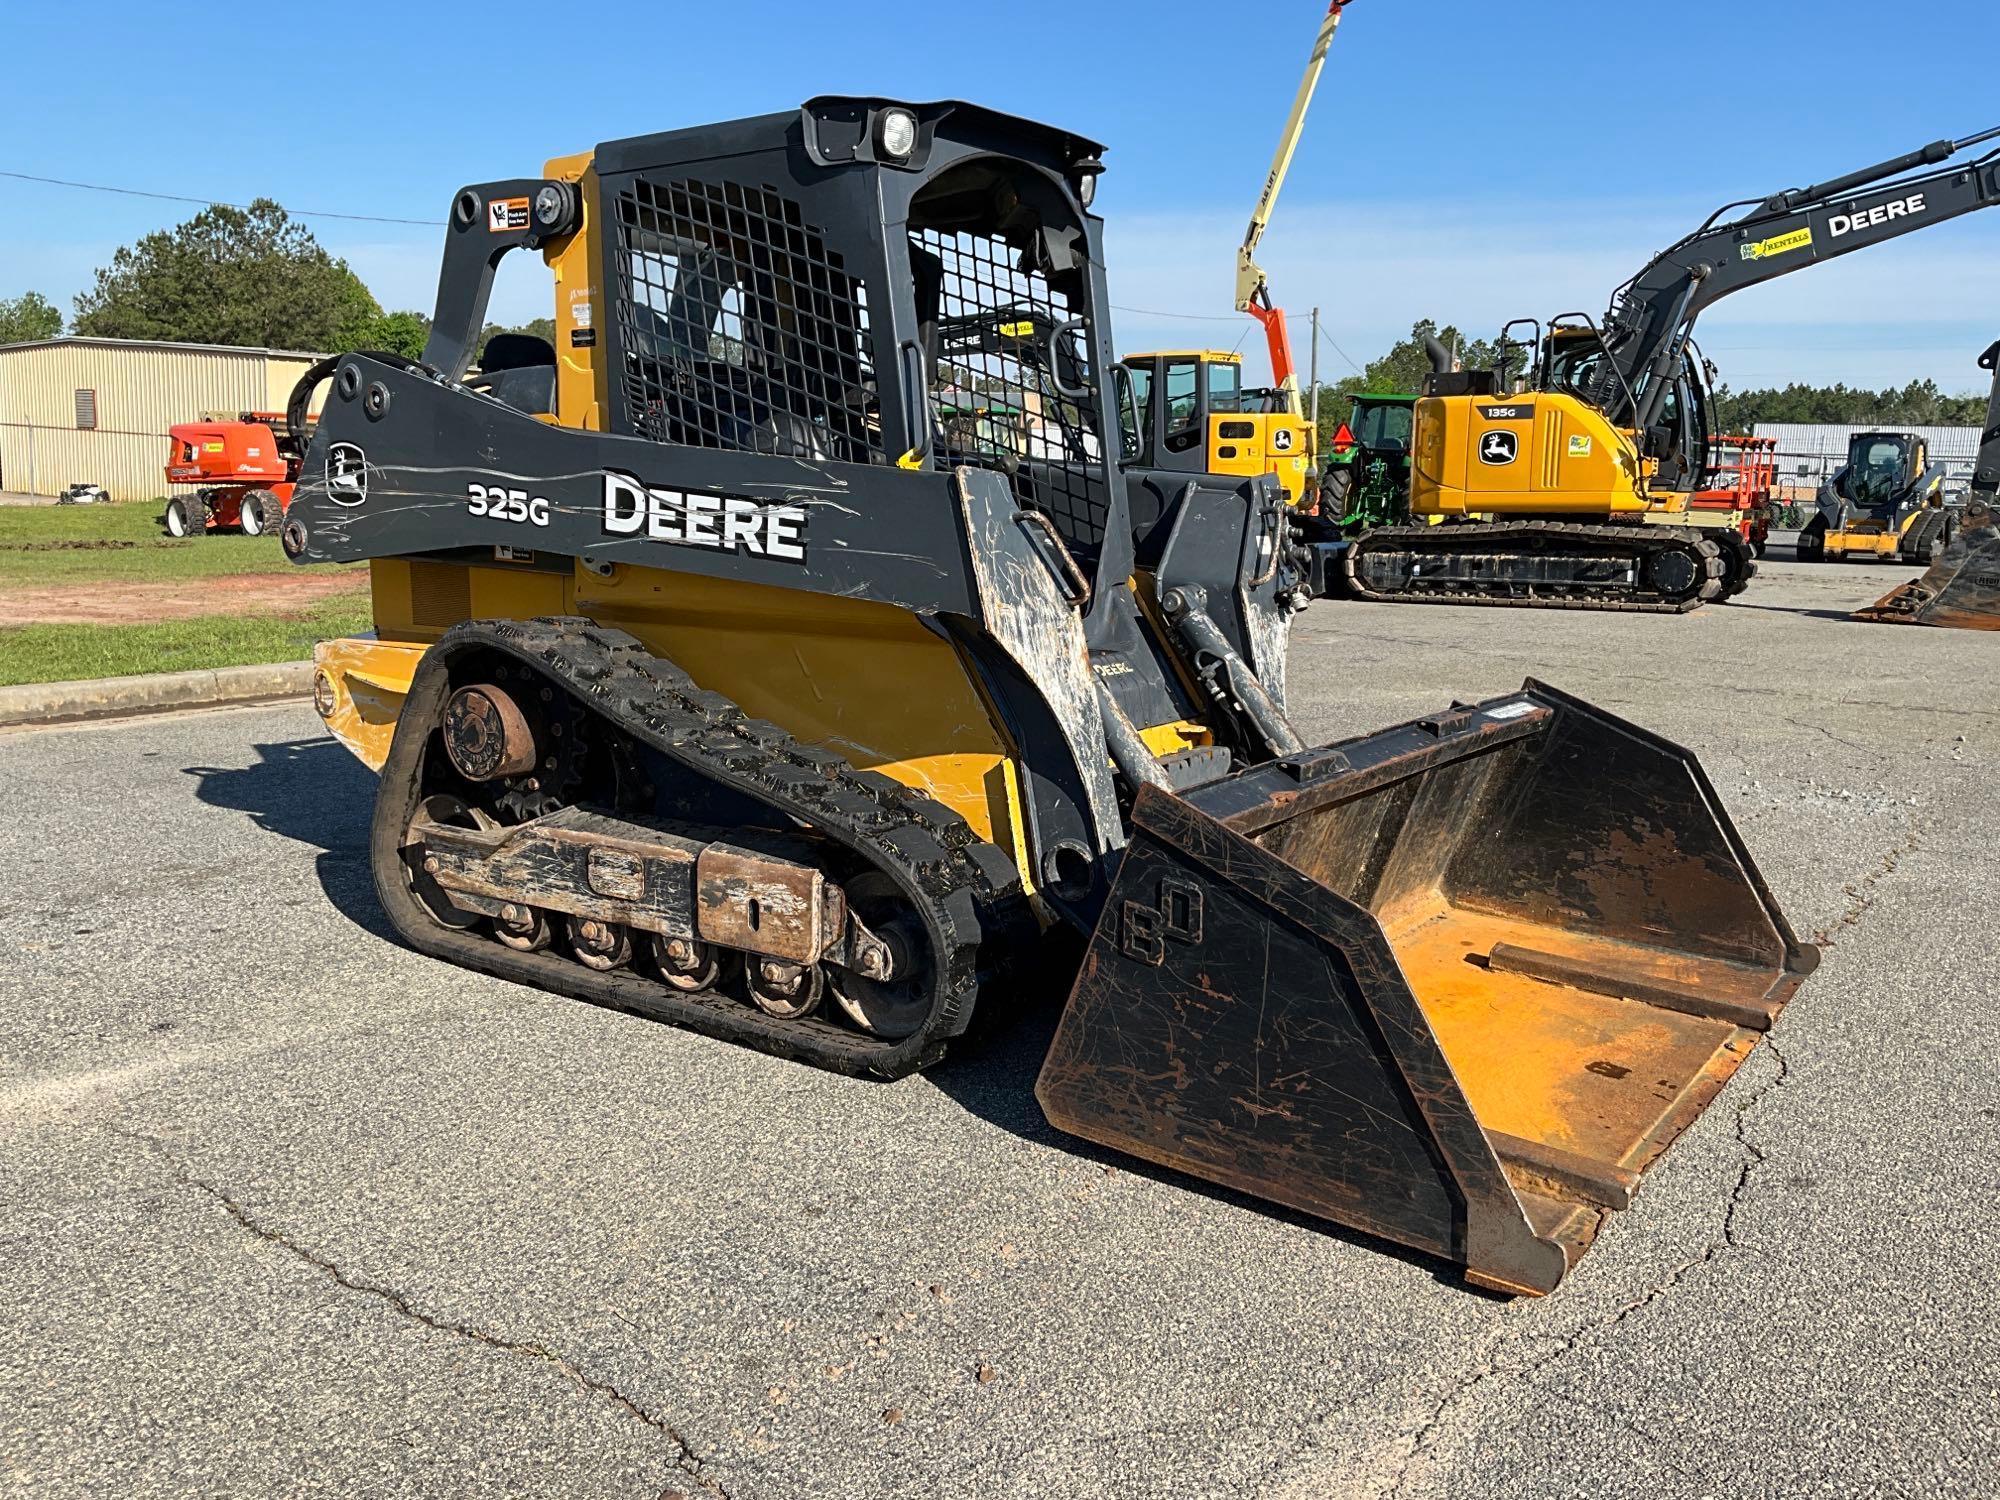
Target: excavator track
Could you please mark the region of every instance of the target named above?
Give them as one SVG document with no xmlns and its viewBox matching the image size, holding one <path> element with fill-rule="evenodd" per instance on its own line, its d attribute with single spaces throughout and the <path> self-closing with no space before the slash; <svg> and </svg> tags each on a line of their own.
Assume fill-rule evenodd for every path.
<svg viewBox="0 0 2000 1500">
<path fill-rule="evenodd" d="M 1739 591 L 1749 574 L 1738 570 L 1735 579 L 1716 539 L 1697 529 L 1530 521 L 1385 528 L 1363 533 L 1347 550 L 1342 563 L 1351 595 L 1371 602 L 1463 604 L 1503 607 L 1680 614 Z"/>
<path fill-rule="evenodd" d="M 645 1016 L 848 1074 L 898 1077 L 934 1062 L 970 1023 L 985 946 L 1021 918 L 1020 881 L 1012 860 L 947 807 L 882 774 L 858 770 L 838 754 L 797 741 L 773 723 L 757 720 L 622 632 L 577 617 L 470 623 L 455 626 L 428 652 L 412 684 L 382 776 L 371 833 L 371 860 L 379 897 L 398 933 L 420 951 L 489 974 Z M 696 791 L 747 800 L 765 810 L 764 822 L 832 847 L 864 883 L 897 906 L 897 919 L 921 930 L 921 954 L 908 964 L 911 985 L 921 984 L 922 1020 L 908 1035 L 884 1038 L 819 1014 L 780 1019 L 722 987 L 687 992 L 633 965 L 603 971 L 551 950 L 523 951 L 500 941 L 498 924 L 452 909 L 441 918 L 420 890 L 426 812 L 452 774 L 442 750 L 444 709 L 455 687 L 454 664 L 490 669 L 497 660 L 510 685 L 567 697 L 599 733 L 622 737 L 617 753 L 703 779 Z"/>
</svg>

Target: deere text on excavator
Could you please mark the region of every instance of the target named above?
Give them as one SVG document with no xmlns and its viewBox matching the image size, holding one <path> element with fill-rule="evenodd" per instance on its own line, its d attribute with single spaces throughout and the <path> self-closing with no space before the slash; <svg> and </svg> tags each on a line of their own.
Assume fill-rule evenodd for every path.
<svg viewBox="0 0 2000 1500">
<path fill-rule="evenodd" d="M 1542 683 L 1329 746 L 1311 746 L 1286 714 L 1288 508 L 1273 477 L 1151 471 L 1122 458 L 1100 220 L 1090 213 L 1102 148 L 1078 135 L 965 104 L 822 96 L 793 111 L 605 143 L 529 177 L 466 186 L 451 203 L 434 325 L 422 360 L 348 353 L 317 372 L 331 387 L 282 536 L 294 561 L 370 561 L 376 633 L 320 646 L 314 700 L 333 733 L 380 775 L 370 845 L 377 898 L 403 940 L 438 959 L 852 1074 L 892 1079 L 937 1060 L 976 1021 L 1022 1005 L 1018 957 L 1084 948 L 1036 1093 L 1053 1123 L 1096 1142 L 1455 1261 L 1482 1287 L 1546 1293 L 1742 1061 L 1813 966 L 1692 755 Z M 518 378 L 475 389 L 465 378 L 498 263 L 525 250 L 552 268 L 557 341 Z"/>
</svg>

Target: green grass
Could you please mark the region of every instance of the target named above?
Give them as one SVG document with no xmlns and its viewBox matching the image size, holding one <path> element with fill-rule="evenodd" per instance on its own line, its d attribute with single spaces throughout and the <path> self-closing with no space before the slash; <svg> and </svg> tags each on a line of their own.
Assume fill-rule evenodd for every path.
<svg viewBox="0 0 2000 1500">
<path fill-rule="evenodd" d="M 248 537 L 232 532 L 212 532 L 199 539 L 178 540 L 167 537 L 159 526 L 164 500 L 93 506 L 0 506 L 0 588 L 10 583 L 27 586 L 96 581 L 175 581 L 241 574 L 286 572 L 291 568 L 274 536 Z M 308 570 L 322 573 L 327 564 Z"/>
<path fill-rule="evenodd" d="M 138 625 L 32 625 L 0 630 L 0 686 L 200 669 L 307 659 L 318 640 L 366 632 L 371 626 L 368 594 L 332 598 L 297 616 L 217 616 Z"/>
</svg>

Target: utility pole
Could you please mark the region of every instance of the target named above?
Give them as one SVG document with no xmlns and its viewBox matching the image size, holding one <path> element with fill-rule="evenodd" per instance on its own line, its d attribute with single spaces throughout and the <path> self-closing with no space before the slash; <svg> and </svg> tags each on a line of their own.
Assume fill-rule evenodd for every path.
<svg viewBox="0 0 2000 1500">
<path fill-rule="evenodd" d="M 1319 310 L 1316 305 L 1311 312 L 1311 343 L 1309 359 L 1309 399 L 1307 409 L 1307 419 L 1313 434 L 1313 442 L 1316 450 L 1318 423 L 1319 419 L 1318 372 L 1319 346 Z"/>
</svg>

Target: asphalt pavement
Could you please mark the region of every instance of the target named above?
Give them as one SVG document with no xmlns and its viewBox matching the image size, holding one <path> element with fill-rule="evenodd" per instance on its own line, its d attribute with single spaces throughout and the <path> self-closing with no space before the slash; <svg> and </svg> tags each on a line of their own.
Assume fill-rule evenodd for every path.
<svg viewBox="0 0 2000 1500">
<path fill-rule="evenodd" d="M 1292 707 L 1311 735 L 1332 739 L 1541 677 L 1697 749 L 1797 929 L 1827 941 L 1825 962 L 1761 1047 L 1552 1298 L 1509 1302 L 1468 1291 L 1449 1268 L 1089 1150 L 1046 1127 L 1029 1092 L 1061 995 L 1020 994 L 1012 1021 L 982 1052 L 896 1085 L 860 1083 L 446 967 L 398 946 L 374 903 L 364 850 L 372 782 L 301 707 L 236 709 L 1 735 L 0 910 L 13 954 L 0 965 L 0 1489 L 39 1496 L 1093 1496 L 1976 1496 L 1996 1493 L 2000 1351 L 2000 979 L 1996 974 L 2000 636 L 1850 624 L 1843 617 L 1910 571 L 1778 564 L 1738 603 L 1678 619 L 1319 603 L 1294 631 Z"/>
</svg>

